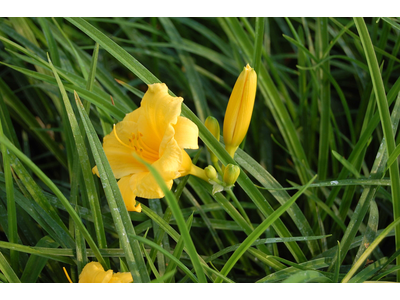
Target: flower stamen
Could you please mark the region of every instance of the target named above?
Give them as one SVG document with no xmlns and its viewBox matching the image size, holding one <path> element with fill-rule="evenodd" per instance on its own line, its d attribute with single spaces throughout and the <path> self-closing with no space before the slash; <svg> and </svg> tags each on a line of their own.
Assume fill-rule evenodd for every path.
<svg viewBox="0 0 400 300">
<path fill-rule="evenodd" d="M 129 139 L 131 146 L 139 155 L 141 157 L 150 163 L 155 161 L 159 159 L 159 157 L 158 152 L 147 145 L 142 139 L 143 135 L 141 132 L 137 132 L 137 134 L 132 133 L 132 139 Z"/>
<path fill-rule="evenodd" d="M 66 269 L 65 268 L 64 266 L 63 268 L 64 272 L 67 278 L 70 283 L 73 283 L 72 280 L 71 280 L 69 275 Z"/>
<path fill-rule="evenodd" d="M 157 160 L 158 158 L 158 151 L 156 151 L 148 146 L 141 138 L 143 137 L 143 134 L 139 132 L 138 131 L 137 140 L 137 145 L 141 147 L 140 148 L 144 149 L 146 152 L 150 152 L 152 155 L 157 156 Z"/>
<path fill-rule="evenodd" d="M 124 146 L 129 148 L 133 150 L 137 150 L 135 149 L 121 141 L 117 134 L 116 129 L 115 123 L 113 126 L 113 131 L 115 135 L 115 136 L 119 143 L 120 143 Z"/>
</svg>

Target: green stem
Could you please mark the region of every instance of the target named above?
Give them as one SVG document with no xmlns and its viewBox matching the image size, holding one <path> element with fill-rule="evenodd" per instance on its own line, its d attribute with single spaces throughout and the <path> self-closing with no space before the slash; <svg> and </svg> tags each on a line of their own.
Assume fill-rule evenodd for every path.
<svg viewBox="0 0 400 300">
<path fill-rule="evenodd" d="M 235 195 L 231 189 L 226 189 L 226 191 L 232 199 L 235 204 L 242 215 L 242 216 L 247 222 L 252 229 L 254 229 L 248 216 L 240 203 Z"/>
<path fill-rule="evenodd" d="M 213 164 L 215 168 L 219 175 L 220 174 L 222 177 L 223 175 L 223 173 L 221 168 L 219 164 L 219 160 L 217 159 L 218 160 L 214 162 L 213 160 Z"/>
</svg>

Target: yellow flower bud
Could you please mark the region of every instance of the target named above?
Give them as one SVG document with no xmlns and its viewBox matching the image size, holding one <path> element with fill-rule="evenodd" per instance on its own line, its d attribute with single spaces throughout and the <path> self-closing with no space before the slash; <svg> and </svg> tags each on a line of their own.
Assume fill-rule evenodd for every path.
<svg viewBox="0 0 400 300">
<path fill-rule="evenodd" d="M 218 175 L 214 167 L 210 165 L 204 169 L 205 171 L 206 176 L 210 179 L 213 180 L 217 178 L 218 176 Z"/>
<path fill-rule="evenodd" d="M 237 165 L 229 164 L 228 164 L 225 169 L 224 171 L 223 180 L 224 184 L 229 187 L 230 186 L 232 186 L 236 181 L 240 174 L 240 169 Z"/>
<path fill-rule="evenodd" d="M 205 121 L 205 125 L 206 127 L 219 142 L 220 139 L 220 127 L 219 123 L 217 119 L 211 116 L 209 116 Z M 214 164 L 218 162 L 218 159 L 212 151 L 207 147 L 208 151 L 209 151 L 211 160 L 213 163 Z"/>
<path fill-rule="evenodd" d="M 229 100 L 224 120 L 223 129 L 223 134 L 225 146 L 228 153 L 233 157 L 236 150 L 246 135 L 251 120 L 256 92 L 257 84 L 257 75 L 253 68 L 251 68 L 248 63 L 247 65 L 238 77 Z"/>
</svg>

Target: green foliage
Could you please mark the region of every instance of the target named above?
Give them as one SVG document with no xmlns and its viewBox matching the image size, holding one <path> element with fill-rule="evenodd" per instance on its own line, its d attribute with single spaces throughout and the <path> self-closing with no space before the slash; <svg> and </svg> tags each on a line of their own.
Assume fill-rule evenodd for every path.
<svg viewBox="0 0 400 300">
<path fill-rule="evenodd" d="M 400 221 L 398 156 L 400 152 L 398 129 L 400 105 L 400 21 L 393 18 L 132 18 L 0 18 L 0 282 L 67 282 L 62 269 L 67 268 L 74 282 L 79 281 L 79 273 L 88 261 L 98 260 L 105 268 L 120 272 L 130 271 L 135 282 L 352 282 L 400 280 Z M 137 199 L 142 205 L 142 213 L 127 212 L 116 181 L 102 147 L 102 140 L 125 115 L 138 107 L 149 83 L 166 82 L 171 94 L 183 97 L 182 114 L 199 126 L 200 151 L 187 151 L 197 166 L 204 168 L 214 163 L 219 174 L 225 169 L 210 159 L 209 151 L 225 166 L 231 164 L 240 167 L 240 174 L 232 190 L 215 193 L 211 184 L 192 175 L 177 179 L 169 191 L 153 167 L 148 166 L 167 195 L 161 199 Z M 248 62 L 258 73 L 258 87 L 252 120 L 246 138 L 233 158 L 225 151 L 224 146 L 202 123 L 210 114 L 222 125 L 227 103 L 236 78 Z M 101 177 L 94 176 L 91 170 L 97 164 Z"/>
</svg>

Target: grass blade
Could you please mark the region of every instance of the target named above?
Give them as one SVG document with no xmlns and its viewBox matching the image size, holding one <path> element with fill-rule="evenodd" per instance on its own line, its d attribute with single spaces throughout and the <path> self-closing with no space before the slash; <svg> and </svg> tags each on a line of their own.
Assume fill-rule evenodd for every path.
<svg viewBox="0 0 400 300">
<path fill-rule="evenodd" d="M 172 192 L 168 188 L 165 183 L 162 177 L 158 174 L 157 170 L 149 164 L 138 157 L 137 159 L 141 161 L 149 170 L 156 180 L 165 195 L 165 198 L 177 222 L 178 227 L 180 231 L 189 255 L 194 267 L 200 283 L 206 283 L 207 281 L 202 267 L 195 247 L 191 238 L 187 227 L 181 211 L 175 198 Z"/>
<path fill-rule="evenodd" d="M 268 282 L 278 282 L 283 280 L 293 274 L 297 272 L 299 269 L 297 266 L 297 268 L 292 266 L 283 270 L 276 272 L 261 279 L 257 281 L 259 283 Z M 329 261 L 325 258 L 318 258 L 320 259 L 310 260 L 310 261 L 299 264 L 303 269 L 319 269 L 327 267 L 329 265 Z"/>
<path fill-rule="evenodd" d="M 97 191 L 95 186 L 91 168 L 83 137 L 81 132 L 70 102 L 62 83 L 49 57 L 48 59 L 51 67 L 61 93 L 64 104 L 68 117 L 75 142 L 77 152 L 80 163 L 85 186 L 89 201 L 90 206 L 93 216 L 97 240 L 100 248 L 107 248 L 106 238 L 102 218 L 99 200 L 97 195 Z"/>
<path fill-rule="evenodd" d="M 318 282 L 323 283 L 332 283 L 332 281 L 327 277 L 321 274 L 320 272 L 311 270 L 306 270 L 308 271 L 300 271 L 292 275 L 288 278 L 285 280 L 281 282 L 284 283 L 314 283 Z"/>
<path fill-rule="evenodd" d="M 7 212 L 8 236 L 9 242 L 14 243 L 18 243 L 18 233 L 17 214 L 14 193 L 13 179 L 12 175 L 10 159 L 9 154 L 6 147 L 1 143 L 0 148 L 3 157 L 4 175 L 6 188 L 7 202 Z M 18 257 L 18 253 L 14 251 L 10 251 L 10 257 L 11 265 L 15 270 L 19 269 Z M 6 123 L 6 120 L 1 115 L 0 120 L 0 136 L 5 137 L 6 135 L 4 129 L 6 128 L 2 125 Z M 2 99 L 0 99 L 2 103 Z"/>
<path fill-rule="evenodd" d="M 183 251 L 184 245 L 184 241 L 182 237 L 181 236 L 178 242 L 179 243 L 177 243 L 173 252 L 173 256 L 177 258 L 179 260 L 180 257 Z M 176 263 L 171 261 L 168 265 L 165 272 L 167 274 L 170 272 L 175 272 L 177 267 Z M 190 231 L 193 219 L 193 214 L 187 219 L 186 224 L 189 231 Z M 171 278 L 166 281 L 168 283 L 172 282 L 172 278 Z"/>
<path fill-rule="evenodd" d="M 0 251 L 0 269 L 10 284 L 11 283 L 19 283 L 21 282 L 4 256 Z"/>
<path fill-rule="evenodd" d="M 204 93 L 201 81 L 198 73 L 195 69 L 193 59 L 184 51 L 177 48 L 178 53 L 181 60 L 186 70 L 187 77 L 193 98 L 196 107 L 196 111 L 201 121 L 204 121 L 209 114 Z M 159 19 L 165 29 L 173 44 L 182 44 L 182 39 L 175 27 L 169 18 L 164 17 Z"/>
<path fill-rule="evenodd" d="M 35 283 L 46 264 L 48 260 L 48 258 L 41 257 L 39 256 L 31 255 L 26 265 L 23 273 L 21 277 L 21 282 L 26 283 Z M 59 244 L 55 242 L 48 236 L 44 236 L 36 245 L 36 247 L 45 247 L 58 248 Z"/>
<path fill-rule="evenodd" d="M 354 20 L 359 33 L 360 37 L 365 53 L 377 102 L 383 131 L 386 143 L 387 151 L 389 158 L 395 148 L 395 144 L 392 127 L 390 120 L 389 108 L 379 66 L 377 60 L 373 45 L 369 36 L 365 22 L 362 18 L 356 17 Z M 400 199 L 400 183 L 399 164 L 392 164 L 389 168 L 389 172 L 391 181 L 392 193 L 392 199 Z M 393 201 L 393 215 L 395 220 L 400 217 L 400 203 L 397 201 Z M 400 225 L 395 228 L 395 239 L 396 249 L 400 249 Z M 400 266 L 400 258 L 396 258 L 396 265 Z M 400 270 L 397 273 L 397 280 L 400 281 Z"/>
<path fill-rule="evenodd" d="M 256 22 L 255 27 L 256 27 L 254 53 L 252 63 L 253 67 L 257 74 L 258 72 L 259 74 L 259 67 L 260 69 L 262 51 L 264 34 L 265 20 L 266 19 L 262 17 L 258 17 L 257 19 L 256 17 Z"/>
<path fill-rule="evenodd" d="M 64 206 L 71 217 L 74 220 L 75 224 L 80 230 L 84 236 L 90 247 L 94 252 L 98 260 L 102 265 L 106 266 L 105 262 L 98 248 L 94 242 L 92 238 L 84 226 L 80 218 L 63 194 L 51 180 L 28 158 L 19 150 L 4 137 L 0 137 L 0 141 L 24 163 L 48 186 L 59 199 Z"/>
<path fill-rule="evenodd" d="M 342 283 L 350 282 L 349 281 L 355 273 L 361 266 L 362 264 L 372 252 L 379 244 L 390 232 L 393 229 L 399 224 L 400 224 L 400 218 L 398 218 L 385 228 L 369 246 L 357 261 L 355 262 L 350 270 L 343 279 Z"/>
<path fill-rule="evenodd" d="M 283 213 L 289 208 L 308 187 L 309 183 L 310 184 L 315 180 L 316 176 L 309 182 L 304 188 L 300 190 L 288 201 L 263 221 L 263 223 L 258 226 L 245 240 L 241 245 L 232 255 L 226 263 L 220 273 L 225 277 L 233 267 L 238 260 L 244 253 L 267 228 Z M 218 279 L 216 282 L 220 282 Z"/>
<path fill-rule="evenodd" d="M 38 18 L 38 21 L 43 31 L 46 38 L 51 57 L 53 58 L 54 65 L 58 67 L 62 66 L 61 65 L 60 57 L 56 42 L 49 26 L 47 18 Z"/>
</svg>

